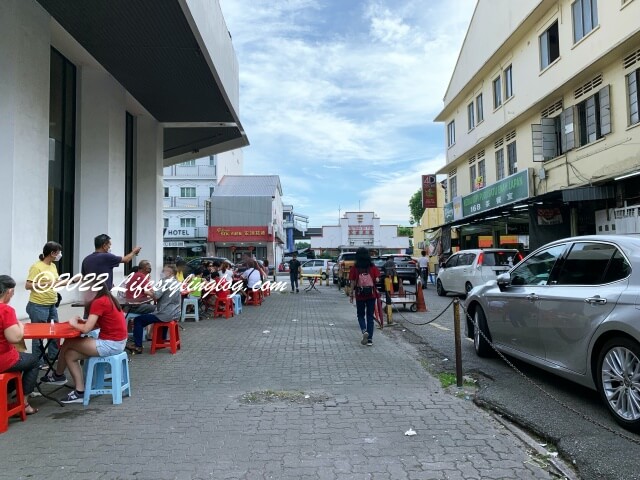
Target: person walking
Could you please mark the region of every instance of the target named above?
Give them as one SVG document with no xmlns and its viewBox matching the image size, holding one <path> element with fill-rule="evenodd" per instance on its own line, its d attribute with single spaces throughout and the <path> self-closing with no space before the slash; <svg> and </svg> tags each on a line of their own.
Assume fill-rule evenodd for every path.
<svg viewBox="0 0 640 480">
<path fill-rule="evenodd" d="M 298 283 L 300 275 L 300 271 L 301 263 L 297 259 L 297 254 L 293 252 L 292 258 L 289 262 L 289 270 L 290 276 L 291 288 L 292 294 L 294 291 L 299 294 L 299 283 Z"/>
<path fill-rule="evenodd" d="M 418 261 L 418 265 L 420 270 L 420 274 L 422 279 L 422 288 L 425 289 L 427 288 L 428 278 L 429 277 L 428 270 L 428 266 L 429 262 L 427 257 L 427 253 L 424 249 L 421 253 L 421 256 Z"/>
<path fill-rule="evenodd" d="M 55 288 L 69 284 L 69 279 L 60 281 L 58 271 L 55 263 L 62 258 L 62 247 L 58 242 L 49 241 L 44 246 L 38 260 L 30 267 L 24 289 L 30 291 L 29 300 L 26 307 L 26 311 L 32 323 L 47 323 L 51 321 L 58 322 L 58 314 L 57 309 L 58 295 Z M 52 342 L 48 350 L 48 356 L 50 360 L 54 360 L 58 352 L 57 342 Z M 33 352 L 37 359 L 42 355 L 38 341 L 33 343 Z M 41 358 L 40 367 L 46 367 L 46 363 Z"/>
<path fill-rule="evenodd" d="M 22 381 L 25 409 L 27 415 L 33 415 L 39 410 L 29 405 L 28 398 L 34 391 L 36 385 L 38 372 L 38 357 L 34 354 L 23 352 L 18 352 L 14 345 L 24 339 L 24 324 L 17 320 L 15 310 L 8 304 L 14 294 L 16 283 L 10 276 L 0 274 L 0 373 L 17 372 L 22 372 Z M 2 391 L 2 395 L 7 393 Z"/>
<path fill-rule="evenodd" d="M 381 273 L 373 263 L 368 250 L 364 247 L 360 247 L 356 250 L 354 266 L 350 269 L 349 276 L 351 287 L 350 302 L 356 301 L 357 317 L 362 335 L 361 345 L 373 346 L 372 340 L 374 329 L 374 314 L 375 304 L 378 294 L 376 287 L 376 283 Z"/>
</svg>

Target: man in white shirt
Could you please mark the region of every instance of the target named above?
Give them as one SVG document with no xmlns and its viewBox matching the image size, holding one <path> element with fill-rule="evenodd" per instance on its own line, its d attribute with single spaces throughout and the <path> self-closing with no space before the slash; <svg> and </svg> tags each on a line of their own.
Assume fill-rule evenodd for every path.
<svg viewBox="0 0 640 480">
<path fill-rule="evenodd" d="M 423 250 L 421 253 L 422 256 L 419 258 L 418 263 L 420 269 L 420 273 L 422 278 L 422 288 L 425 289 L 427 288 L 428 278 L 428 264 L 429 262 L 427 256 L 427 252 Z"/>
</svg>

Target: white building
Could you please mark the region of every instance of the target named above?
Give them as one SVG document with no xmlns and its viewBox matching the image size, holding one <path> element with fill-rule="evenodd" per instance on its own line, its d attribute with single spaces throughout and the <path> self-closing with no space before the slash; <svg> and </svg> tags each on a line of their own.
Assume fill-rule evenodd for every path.
<svg viewBox="0 0 640 480">
<path fill-rule="evenodd" d="M 0 95 L 0 190 L 5 195 L 0 220 L 5 232 L 0 238 L 0 273 L 10 275 L 19 283 L 12 303 L 22 318 L 29 293 L 23 288 L 29 268 L 49 239 L 64 245 L 60 272 L 78 273 L 82 259 L 94 250 L 94 237 L 104 232 L 112 237 L 112 251 L 117 254 L 128 253 L 133 245 L 143 246 L 140 258 L 150 259 L 157 273 L 163 257 L 162 173 L 165 166 L 246 146 L 248 142 L 239 119 L 238 67 L 231 40 L 217 0 L 182 0 L 158 2 L 109 2 L 108 8 L 93 8 L 97 3 L 83 0 L 1 0 L 0 5 Z M 116 281 L 125 276 L 122 265 L 114 271 Z M 63 292 L 64 302 L 72 300 L 73 294 Z"/>
<path fill-rule="evenodd" d="M 164 192 L 163 205 L 163 220 L 164 256 L 174 258 L 178 255 L 185 257 L 200 255 L 206 251 L 208 232 L 208 226 L 206 206 L 214 192 L 220 178 L 226 175 L 241 175 L 243 168 L 243 158 L 241 149 L 207 157 L 192 160 L 164 168 L 163 173 L 163 188 Z"/>
<path fill-rule="evenodd" d="M 311 249 L 318 255 L 328 253 L 335 256 L 344 251 L 354 251 L 361 246 L 378 250 L 378 254 L 391 253 L 404 253 L 409 246 L 409 237 L 398 237 L 398 225 L 381 225 L 381 219 L 373 212 L 345 212 L 338 225 L 322 227 L 322 234 L 318 236 L 311 236 Z"/>
<path fill-rule="evenodd" d="M 551 240 L 571 235 L 609 232 L 613 226 L 606 218 L 629 213 L 624 208 L 640 202 L 640 127 L 638 86 L 640 82 L 640 0 L 479 0 L 445 96 L 443 109 L 436 119 L 446 125 L 446 165 L 437 174 L 448 174 L 448 195 L 453 201 L 445 206 L 445 226 L 459 228 L 462 247 L 521 245 L 533 249 Z M 632 213 L 637 221 L 639 209 L 634 207 Z"/>
</svg>

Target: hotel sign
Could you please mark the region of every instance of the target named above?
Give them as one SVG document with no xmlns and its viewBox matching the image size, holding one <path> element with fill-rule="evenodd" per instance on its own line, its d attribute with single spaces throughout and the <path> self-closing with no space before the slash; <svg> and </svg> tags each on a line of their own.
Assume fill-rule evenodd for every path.
<svg viewBox="0 0 640 480">
<path fill-rule="evenodd" d="M 530 173 L 530 168 L 512 175 L 462 198 L 462 206 L 463 218 L 506 205 L 524 199 L 529 198 L 531 190 Z"/>
<path fill-rule="evenodd" d="M 167 227 L 163 229 L 163 238 L 167 239 L 168 238 L 194 238 L 195 234 L 195 227 L 189 227 L 171 228 Z"/>
<path fill-rule="evenodd" d="M 208 230 L 208 242 L 258 242 L 273 241 L 273 235 L 266 226 L 252 226 L 240 227 L 236 226 L 224 227 L 220 227 L 210 226 Z"/>
</svg>

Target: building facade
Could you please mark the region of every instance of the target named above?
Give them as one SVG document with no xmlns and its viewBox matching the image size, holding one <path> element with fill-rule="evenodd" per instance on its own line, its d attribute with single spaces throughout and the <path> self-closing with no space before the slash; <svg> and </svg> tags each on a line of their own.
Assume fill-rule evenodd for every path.
<svg viewBox="0 0 640 480">
<path fill-rule="evenodd" d="M 207 209 L 210 209 L 210 200 L 218 183 L 218 179 L 226 175 L 241 175 L 243 170 L 242 151 L 238 150 L 192 160 L 164 168 L 163 173 L 163 232 L 164 258 L 199 256 L 206 253 L 208 232 L 208 222 Z"/>
<path fill-rule="evenodd" d="M 372 249 L 376 249 L 380 254 L 389 253 L 405 253 L 409 246 L 409 237 L 398 237 L 398 225 L 381 225 L 381 219 L 373 212 L 345 212 L 338 225 L 322 227 L 322 234 L 318 236 L 311 236 L 311 248 L 317 256 L 325 254 L 336 256 L 345 251 L 353 251 L 362 246 Z"/>
<path fill-rule="evenodd" d="M 228 30 L 217 0 L 181 0 L 162 2 L 109 2 L 109 8 L 96 8 L 82 0 L 3 0 L 0 4 L 0 145 L 2 151 L 0 187 L 6 198 L 0 217 L 6 233 L 0 237 L 0 273 L 12 275 L 18 285 L 13 303 L 22 318 L 29 293 L 23 288 L 29 268 L 49 239 L 61 243 L 64 251 L 58 271 L 71 274 L 79 272 L 82 259 L 94 250 L 94 237 L 104 232 L 111 236 L 113 253 L 128 253 L 135 244 L 143 247 L 139 258 L 150 259 L 157 273 L 163 257 L 162 168 L 204 155 L 215 154 L 245 146 L 248 142 L 239 119 L 238 66 Z M 125 271 L 122 265 L 113 272 L 116 282 L 124 277 Z M 63 292 L 63 302 L 73 301 L 75 293 Z"/>
<path fill-rule="evenodd" d="M 279 177 L 274 175 L 258 176 L 227 175 L 221 179 L 211 198 L 211 213 L 208 231 L 208 252 L 212 255 L 230 259 L 233 263 L 240 262 L 244 253 L 253 256 L 260 260 L 267 259 L 271 265 L 275 265 L 282 260 L 284 252 L 285 235 L 283 226 L 284 220 L 282 197 L 282 189 Z"/>
<path fill-rule="evenodd" d="M 618 215 L 638 216 L 638 209 L 630 208 L 640 200 L 640 127 L 638 112 L 638 88 L 640 64 L 640 3 L 636 0 L 609 1 L 599 0 L 525 0 L 514 2 L 507 0 L 479 0 L 444 100 L 444 108 L 436 120 L 445 124 L 446 164 L 438 173 L 447 175 L 449 202 L 445 207 L 445 228 L 458 227 L 462 248 L 485 246 L 517 246 L 525 250 L 532 249 L 554 239 L 577 234 L 610 233 Z"/>
</svg>

